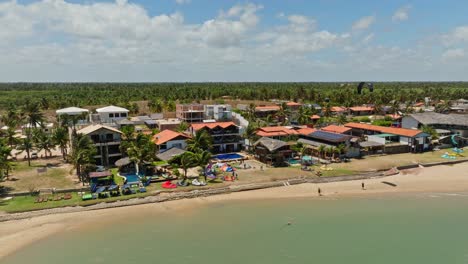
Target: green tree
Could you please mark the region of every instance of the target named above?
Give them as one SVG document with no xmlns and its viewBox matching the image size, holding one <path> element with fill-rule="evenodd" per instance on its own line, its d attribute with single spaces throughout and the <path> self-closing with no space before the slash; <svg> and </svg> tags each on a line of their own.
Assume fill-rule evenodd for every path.
<svg viewBox="0 0 468 264">
<path fill-rule="evenodd" d="M 36 128 L 38 128 L 38 125 L 41 126 L 44 119 L 43 113 L 40 111 L 40 107 L 38 103 L 36 102 L 32 102 L 28 100 L 25 104 L 22 111 L 25 117 L 26 123 L 28 125 L 25 130 L 26 132 L 27 141 L 23 141 L 23 148 L 26 152 L 27 154 L 28 164 L 30 167 L 30 149 L 31 151 L 33 145 L 32 136 L 32 131 Z M 28 147 L 31 146 L 31 148 Z"/>
<path fill-rule="evenodd" d="M 51 150 L 56 148 L 55 147 L 55 143 L 51 135 L 50 135 L 46 133 L 42 130 L 40 129 L 36 129 L 33 134 L 33 140 L 38 151 L 44 150 L 45 156 L 46 159 L 49 156 L 47 155 L 52 156 L 52 154 Z"/>
<path fill-rule="evenodd" d="M 326 148 L 325 145 L 320 145 L 318 148 L 318 150 L 319 158 L 323 158 L 323 156 L 325 153 Z"/>
<path fill-rule="evenodd" d="M 248 146 L 248 150 L 251 151 L 251 148 L 253 144 L 257 137 L 258 137 L 256 133 L 258 128 L 253 122 L 249 122 L 249 124 L 246 128 L 244 132 L 244 138 L 246 138 L 247 139 L 249 143 Z"/>
<path fill-rule="evenodd" d="M 346 124 L 348 122 L 347 117 L 343 114 L 341 114 L 337 116 L 337 123 L 341 125 Z"/>
<path fill-rule="evenodd" d="M 150 162 L 155 159 L 156 149 L 156 145 L 152 141 L 150 136 L 140 133 L 138 133 L 133 141 L 130 141 L 128 146 L 126 152 L 128 156 L 135 166 L 136 173 L 139 174 L 139 168 L 141 163 L 145 161 Z"/>
<path fill-rule="evenodd" d="M 206 130 L 202 129 L 202 130 L 197 131 L 194 136 L 190 138 L 186 141 L 187 143 L 187 150 L 191 152 L 199 152 L 205 150 L 210 150 L 212 147 L 213 142 L 213 138 L 211 136 Z"/>
<path fill-rule="evenodd" d="M 175 157 L 168 162 L 171 164 L 176 164 L 176 165 L 172 167 L 180 167 L 183 171 L 183 177 L 182 182 L 185 182 L 187 179 L 187 173 L 188 169 L 198 166 L 201 162 L 203 158 L 204 157 L 202 156 L 207 154 L 202 154 L 203 152 L 198 153 L 198 154 L 188 151 L 182 154 Z"/>
<path fill-rule="evenodd" d="M 0 139 L 0 180 L 1 182 L 4 178 L 8 179 L 9 173 L 12 170 L 13 166 L 12 162 L 9 160 L 9 156 L 11 156 L 12 147 L 8 146 L 8 142 L 4 139 Z"/>
<path fill-rule="evenodd" d="M 59 147 L 62 155 L 63 159 L 66 159 L 68 154 L 68 145 L 70 140 L 69 138 L 68 129 L 64 127 L 58 127 L 54 132 L 52 138 L 54 142 L 55 145 Z"/>
<path fill-rule="evenodd" d="M 72 150 L 69 158 L 73 166 L 80 181 L 84 184 L 87 178 L 88 173 L 90 172 L 95 163 L 94 156 L 96 155 L 97 151 L 92 141 L 88 136 L 82 134 L 78 134 L 73 138 L 72 145 Z"/>
<path fill-rule="evenodd" d="M 180 133 L 182 133 L 188 130 L 190 126 L 187 122 L 181 122 L 177 127 L 175 130 Z"/>
<path fill-rule="evenodd" d="M 31 152 L 35 150 L 35 147 L 33 141 L 30 137 L 27 137 L 23 139 L 19 141 L 21 142 L 17 145 L 17 149 L 21 152 L 19 152 L 20 154 L 24 152 L 27 154 L 28 166 L 31 166 L 30 156 Z"/>
<path fill-rule="evenodd" d="M 421 128 L 421 130 L 425 133 L 429 134 L 430 135 L 432 140 L 435 140 L 439 138 L 439 136 L 435 129 L 429 126 L 425 125 L 424 124 Z"/>
</svg>

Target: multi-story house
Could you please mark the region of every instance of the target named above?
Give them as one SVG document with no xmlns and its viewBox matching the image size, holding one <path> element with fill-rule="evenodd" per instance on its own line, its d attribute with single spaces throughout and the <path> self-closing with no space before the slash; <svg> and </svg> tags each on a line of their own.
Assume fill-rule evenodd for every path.
<svg viewBox="0 0 468 264">
<path fill-rule="evenodd" d="M 240 127 L 236 125 L 232 122 L 211 122 L 207 123 L 198 123 L 190 125 L 189 132 L 194 135 L 201 130 L 205 130 L 212 136 L 213 140 L 213 147 L 212 152 L 217 153 L 225 153 L 241 151 L 244 144 L 244 140 L 242 139 Z"/>
<path fill-rule="evenodd" d="M 205 118 L 208 119 L 213 119 L 217 121 L 228 121 L 232 120 L 232 106 L 227 104 L 224 104 L 220 105 L 205 105 L 204 109 L 205 111 Z"/>
<path fill-rule="evenodd" d="M 204 109 L 204 105 L 200 104 L 177 104 L 176 107 L 176 117 L 185 122 L 190 123 L 198 123 L 203 121 L 205 113 Z"/>
<path fill-rule="evenodd" d="M 80 130 L 76 132 L 88 136 L 92 140 L 97 151 L 95 157 L 94 155 L 96 165 L 100 165 L 108 167 L 114 165 L 116 161 L 122 157 L 121 150 L 120 152 L 121 136 L 122 132 L 114 128 L 102 125 L 91 125 Z"/>
<path fill-rule="evenodd" d="M 96 113 L 97 112 L 99 117 L 99 121 L 104 124 L 109 124 L 114 123 L 123 119 L 126 119 L 128 116 L 129 110 L 121 107 L 113 106 L 111 106 L 113 105 L 105 107 L 96 109 Z"/>
</svg>

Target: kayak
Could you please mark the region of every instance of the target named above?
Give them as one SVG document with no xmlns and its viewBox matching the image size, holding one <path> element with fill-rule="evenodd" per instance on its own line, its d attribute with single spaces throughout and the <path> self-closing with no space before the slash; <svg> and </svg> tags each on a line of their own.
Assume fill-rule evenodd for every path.
<svg viewBox="0 0 468 264">
<path fill-rule="evenodd" d="M 164 182 L 161 186 L 163 187 L 161 188 L 170 189 L 177 188 L 177 185 L 172 183 L 170 182 L 172 181 L 168 181 Z"/>
</svg>

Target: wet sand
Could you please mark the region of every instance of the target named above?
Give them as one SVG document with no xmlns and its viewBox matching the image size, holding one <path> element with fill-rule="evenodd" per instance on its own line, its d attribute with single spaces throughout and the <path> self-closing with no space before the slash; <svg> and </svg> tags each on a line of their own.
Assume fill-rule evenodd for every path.
<svg viewBox="0 0 468 264">
<path fill-rule="evenodd" d="M 169 210 L 183 212 L 193 208 L 197 205 L 201 206 L 216 202 L 222 202 L 234 200 L 269 199 L 279 199 L 309 197 L 320 199 L 331 197 L 363 196 L 368 195 L 388 195 L 402 193 L 455 193 L 468 191 L 468 163 L 463 163 L 451 166 L 440 166 L 428 168 L 421 168 L 404 171 L 397 175 L 381 178 L 358 181 L 349 181 L 315 184 L 310 183 L 290 186 L 227 194 L 191 199 L 172 201 L 162 203 L 146 204 L 141 205 L 100 210 L 48 215 L 25 219 L 0 223 L 0 259 L 30 244 L 64 230 L 85 227 L 92 223 L 94 227 L 101 219 L 111 217 L 115 219 L 131 214 L 140 214 L 148 212 L 155 214 Z M 322 196 L 318 196 L 318 188 L 321 189 Z M 361 188 L 361 183 L 365 183 L 365 190 Z"/>
</svg>

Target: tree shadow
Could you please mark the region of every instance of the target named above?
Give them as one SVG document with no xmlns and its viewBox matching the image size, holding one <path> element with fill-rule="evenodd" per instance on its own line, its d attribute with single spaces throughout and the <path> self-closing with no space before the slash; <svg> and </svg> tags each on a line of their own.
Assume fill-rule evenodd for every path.
<svg viewBox="0 0 468 264">
<path fill-rule="evenodd" d="M 0 197 L 8 195 L 8 193 L 13 191 L 14 189 L 12 187 L 0 186 Z"/>
<path fill-rule="evenodd" d="M 394 183 L 393 183 L 386 181 L 382 181 L 381 183 L 394 187 L 396 187 L 398 186 Z"/>
</svg>

